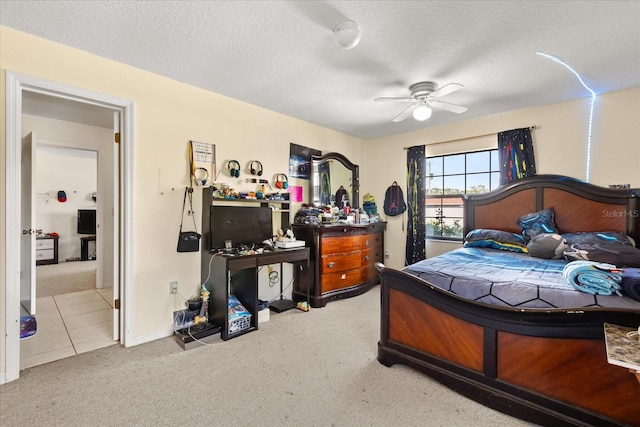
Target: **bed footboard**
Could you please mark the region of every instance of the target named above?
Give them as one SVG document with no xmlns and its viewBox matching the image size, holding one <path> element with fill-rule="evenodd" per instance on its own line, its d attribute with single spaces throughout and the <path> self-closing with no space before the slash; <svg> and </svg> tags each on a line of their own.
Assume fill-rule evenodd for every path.
<svg viewBox="0 0 640 427">
<path fill-rule="evenodd" d="M 411 275 L 392 269 L 381 269 L 381 336 L 378 346 L 378 360 L 387 367 L 399 362 L 419 370 L 467 397 L 501 412 L 542 425 L 640 425 L 640 385 L 627 369 L 607 364 L 602 322 L 638 327 L 640 314 L 627 311 L 525 311 L 485 305 L 468 301 L 429 285 Z"/>
</svg>

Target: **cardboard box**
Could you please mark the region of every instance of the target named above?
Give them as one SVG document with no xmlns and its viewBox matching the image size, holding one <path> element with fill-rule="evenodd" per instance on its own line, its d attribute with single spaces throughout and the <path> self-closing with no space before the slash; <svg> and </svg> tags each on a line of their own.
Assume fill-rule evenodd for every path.
<svg viewBox="0 0 640 427">
<path fill-rule="evenodd" d="M 258 323 L 261 323 L 269 321 L 270 317 L 270 310 L 269 308 L 265 308 L 265 309 L 258 311 Z"/>
</svg>

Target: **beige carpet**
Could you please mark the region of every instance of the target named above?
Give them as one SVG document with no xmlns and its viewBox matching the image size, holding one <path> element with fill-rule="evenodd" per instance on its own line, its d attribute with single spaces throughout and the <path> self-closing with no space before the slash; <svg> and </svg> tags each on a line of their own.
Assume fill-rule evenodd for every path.
<svg viewBox="0 0 640 427">
<path fill-rule="evenodd" d="M 415 370 L 399 365 L 388 368 L 376 361 L 376 344 L 379 337 L 379 287 L 365 294 L 351 299 L 331 302 L 324 308 L 303 312 L 295 309 L 279 314 L 272 313 L 270 321 L 260 324 L 258 330 L 231 340 L 185 351 L 170 337 L 129 348 L 113 346 L 22 371 L 19 380 L 0 386 L 0 426 L 232 426 L 522 426 L 526 423 L 494 411 L 457 394 Z"/>
<path fill-rule="evenodd" d="M 97 260 L 91 261 L 77 261 L 69 262 L 63 261 L 57 264 L 41 265 L 36 267 L 36 297 L 39 298 L 81 291 L 88 290 L 96 288 L 96 276 Z"/>
</svg>

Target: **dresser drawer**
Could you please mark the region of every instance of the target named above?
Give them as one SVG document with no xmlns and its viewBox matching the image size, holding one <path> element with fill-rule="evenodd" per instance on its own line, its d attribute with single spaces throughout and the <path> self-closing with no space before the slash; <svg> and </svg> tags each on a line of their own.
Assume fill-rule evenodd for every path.
<svg viewBox="0 0 640 427">
<path fill-rule="evenodd" d="M 383 252 L 381 246 L 374 248 L 361 251 L 361 266 L 364 267 L 364 266 L 371 265 L 376 262 L 382 262 L 382 258 Z"/>
<path fill-rule="evenodd" d="M 45 249 L 52 249 L 53 251 L 54 245 L 54 239 L 36 239 L 36 243 L 35 246 L 36 250 Z"/>
<path fill-rule="evenodd" d="M 321 276 L 321 288 L 323 293 L 331 291 L 345 288 L 357 285 L 361 282 L 361 270 L 358 269 L 342 272 L 327 274 Z"/>
<path fill-rule="evenodd" d="M 53 260 L 54 258 L 54 250 L 53 248 L 51 249 L 45 249 L 37 250 L 36 253 L 36 261 Z"/>
<path fill-rule="evenodd" d="M 353 253 L 334 255 L 320 257 L 322 264 L 320 270 L 321 275 L 327 274 L 355 269 L 360 267 L 361 259 L 361 252 L 351 252 Z"/>
<path fill-rule="evenodd" d="M 374 233 L 372 234 L 366 234 L 361 236 L 361 249 L 367 249 L 377 247 L 382 247 L 382 233 Z"/>
<path fill-rule="evenodd" d="M 350 236 L 330 237 L 323 237 L 321 240 L 321 253 L 323 256 L 329 254 L 352 252 L 360 250 L 361 240 L 361 236 L 357 235 L 348 235 Z"/>
</svg>

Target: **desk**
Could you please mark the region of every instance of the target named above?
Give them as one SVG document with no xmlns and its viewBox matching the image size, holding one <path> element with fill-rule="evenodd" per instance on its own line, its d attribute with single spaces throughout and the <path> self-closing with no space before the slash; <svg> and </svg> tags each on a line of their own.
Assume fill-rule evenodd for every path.
<svg viewBox="0 0 640 427">
<path fill-rule="evenodd" d="M 209 321 L 221 326 L 221 339 L 226 340 L 258 329 L 258 267 L 265 265 L 287 263 L 309 267 L 309 248 L 286 249 L 277 249 L 254 255 L 246 255 L 230 256 L 209 254 L 210 262 L 203 262 L 201 271 L 202 281 L 211 293 L 209 305 Z M 241 303 L 252 315 L 249 328 L 237 331 L 230 332 L 228 318 L 228 303 L 229 295 L 235 295 Z M 209 263 L 211 269 L 209 273 Z"/>
</svg>

